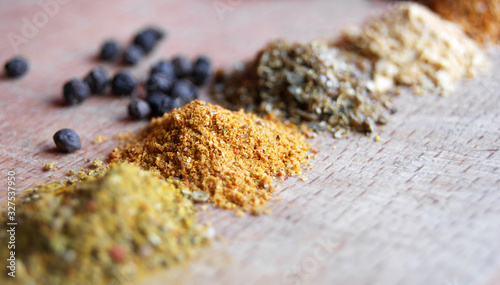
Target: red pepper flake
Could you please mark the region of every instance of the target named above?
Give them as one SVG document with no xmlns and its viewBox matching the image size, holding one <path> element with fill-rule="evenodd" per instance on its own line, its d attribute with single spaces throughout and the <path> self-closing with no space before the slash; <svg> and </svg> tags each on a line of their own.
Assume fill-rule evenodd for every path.
<svg viewBox="0 0 500 285">
<path fill-rule="evenodd" d="M 96 201 L 92 200 L 90 200 L 88 201 L 86 206 L 87 206 L 88 211 L 93 212 L 95 212 L 97 209 L 97 205 Z"/>
<path fill-rule="evenodd" d="M 109 254 L 112 260 L 116 263 L 120 263 L 124 261 L 126 256 L 126 249 L 124 246 L 120 245 L 115 245 L 109 250 Z"/>
</svg>

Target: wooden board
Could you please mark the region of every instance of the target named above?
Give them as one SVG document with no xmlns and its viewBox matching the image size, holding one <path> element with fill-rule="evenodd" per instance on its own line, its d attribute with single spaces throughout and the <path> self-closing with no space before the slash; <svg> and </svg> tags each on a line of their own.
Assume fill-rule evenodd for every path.
<svg viewBox="0 0 500 285">
<path fill-rule="evenodd" d="M 273 214 L 267 216 L 235 218 L 233 213 L 211 208 L 201 214 L 201 220 L 212 223 L 221 239 L 190 262 L 159 273 L 139 282 L 145 284 L 179 283 L 186 284 L 500 284 L 500 93 L 500 50 L 492 49 L 491 56 L 493 70 L 483 76 L 462 82 L 457 90 L 448 97 L 402 95 L 394 100 L 399 110 L 390 124 L 379 130 L 381 141 L 375 143 L 372 136 L 355 135 L 337 141 L 325 134 L 312 141 L 320 150 L 306 183 L 292 177 L 280 186 L 280 201 L 269 204 Z M 4 61 L 15 53 L 8 36 L 14 34 L 22 36 L 24 21 L 38 21 L 39 27 L 17 50 L 31 60 L 31 70 L 27 77 L 15 81 L 0 78 L 0 169 L 5 182 L 8 167 L 16 168 L 19 190 L 54 179 L 61 179 L 67 171 L 87 164 L 86 159 L 105 156 L 118 144 L 113 138 L 118 131 L 137 130 L 146 122 L 131 122 L 126 117 L 127 100 L 109 96 L 93 97 L 82 105 L 70 108 L 62 106 L 62 84 L 72 76 L 83 76 L 96 64 L 95 55 L 103 40 L 111 36 L 127 42 L 135 31 L 148 24 L 158 24 L 170 30 L 169 39 L 151 56 L 132 72 L 142 78 L 152 61 L 180 53 L 192 56 L 202 53 L 210 54 L 217 66 L 224 67 L 251 56 L 269 40 L 279 37 L 304 41 L 319 37 L 332 37 L 347 24 L 358 23 L 368 15 L 382 10 L 384 5 L 359 0 L 347 1 L 200 1 L 68 1 L 43 19 L 43 8 L 33 1 L 0 1 L 0 59 Z M 54 132 L 63 127 L 74 128 L 82 137 L 83 149 L 73 154 L 61 155 L 54 150 L 52 138 Z M 43 162 L 56 162 L 60 169 L 47 172 L 42 171 Z M 97 145 L 91 143 L 97 135 L 104 135 L 111 140 Z M 218 11 L 213 4 L 232 5 Z M 108 65 L 113 72 L 124 67 Z M 5 196 L 6 186 L 0 190 L 1 197 Z"/>
</svg>

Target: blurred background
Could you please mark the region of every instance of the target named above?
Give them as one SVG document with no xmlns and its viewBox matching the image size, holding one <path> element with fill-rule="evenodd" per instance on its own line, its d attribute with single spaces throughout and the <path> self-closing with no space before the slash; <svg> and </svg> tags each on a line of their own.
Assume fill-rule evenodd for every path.
<svg viewBox="0 0 500 285">
<path fill-rule="evenodd" d="M 220 238 L 198 258 L 144 280 L 140 284 L 164 284 L 165 280 L 183 284 L 500 284 L 499 164 L 500 120 L 498 97 L 499 75 L 494 69 L 490 74 L 460 83 L 455 93 L 446 98 L 435 96 L 402 96 L 394 99 L 399 111 L 388 126 L 381 130 L 382 142 L 374 143 L 372 138 L 357 134 L 341 141 L 324 134 L 311 141 L 320 151 L 306 183 L 293 178 L 280 185 L 280 202 L 270 204 L 272 215 L 237 219 L 231 212 L 212 209 L 200 214 L 201 221 L 213 223 Z M 147 1 L 115 0 L 102 1 L 48 0 L 35 1 L 1 0 L 0 5 L 0 58 L 2 62 L 19 53 L 30 60 L 30 73 L 18 80 L 8 80 L 0 75 L 0 171 L 14 166 L 18 174 L 18 189 L 26 189 L 34 184 L 62 178 L 69 169 L 77 169 L 95 157 L 103 158 L 117 145 L 116 132 L 138 131 L 148 121 L 131 121 L 126 117 L 128 100 L 111 95 L 93 97 L 80 106 L 66 107 L 62 99 L 62 85 L 71 78 L 84 76 L 96 65 L 105 65 L 112 75 L 125 68 L 143 80 L 153 62 L 180 54 L 191 56 L 208 54 L 216 68 L 229 68 L 239 61 L 252 58 L 267 41 L 282 37 L 290 40 L 307 41 L 317 38 L 333 39 L 345 26 L 358 23 L 386 8 L 386 2 L 361 0 L 194 0 L 190 1 L 156 0 Z M 96 59 L 100 46 L 107 38 L 116 38 L 125 45 L 131 41 L 136 32 L 148 25 L 160 26 L 169 33 L 150 56 L 134 67 L 103 63 Z M 60 128 L 73 128 L 79 133 L 83 147 L 81 151 L 63 156 L 54 151 L 52 136 Z M 490 53 L 493 68 L 500 66 L 500 53 L 494 49 Z M 59 169 L 46 172 L 42 170 L 43 162 L 55 162 Z M 99 134 L 110 139 L 100 144 L 91 143 Z M 211 100 L 204 89 L 200 99 Z"/>
</svg>

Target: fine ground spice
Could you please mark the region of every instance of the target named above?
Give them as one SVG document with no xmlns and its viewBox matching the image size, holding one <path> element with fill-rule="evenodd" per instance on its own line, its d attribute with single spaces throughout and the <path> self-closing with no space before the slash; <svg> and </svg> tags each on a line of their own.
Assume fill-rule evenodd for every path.
<svg viewBox="0 0 500 285">
<path fill-rule="evenodd" d="M 465 76 L 473 76 L 476 70 L 485 63 L 485 57 L 476 43 L 466 36 L 458 26 L 441 18 L 424 6 L 414 3 L 397 4 L 380 16 L 370 19 L 363 27 L 356 27 L 346 30 L 340 43 L 347 46 L 352 50 L 370 58 L 374 62 L 373 81 L 373 89 L 379 92 L 389 91 L 396 85 L 411 86 L 418 95 L 427 92 L 440 93 L 444 95 L 452 91 L 456 81 Z"/>
<path fill-rule="evenodd" d="M 193 200 L 202 202 L 208 200 L 220 208 L 259 213 L 267 202 L 272 198 L 271 193 L 275 188 L 272 184 L 274 176 L 297 175 L 301 174 L 301 165 L 305 159 L 310 146 L 304 142 L 304 138 L 292 125 L 286 125 L 272 118 L 264 119 L 242 111 L 232 112 L 221 107 L 194 100 L 187 105 L 153 120 L 149 126 L 136 136 L 131 137 L 129 142 L 115 149 L 110 155 L 110 162 L 129 162 L 139 165 L 142 169 L 154 171 L 162 177 L 178 179 L 188 186 Z"/>
<path fill-rule="evenodd" d="M 16 231 L 16 247 L 17 275 L 15 279 L 8 276 L 4 273 L 2 278 L 16 281 L 20 284 L 28 284 L 28 279 L 37 284 L 122 284 L 133 280 L 148 270 L 172 265 L 181 261 L 193 254 L 203 245 L 209 242 L 207 227 L 196 223 L 196 210 L 191 201 L 183 197 L 179 190 L 180 184 L 159 179 L 135 166 L 133 165 L 111 166 L 109 170 L 92 172 L 91 176 L 59 183 L 56 182 L 29 190 L 21 201 L 16 203 L 16 218 L 20 221 Z M 7 245 L 8 234 L 5 230 L 0 235 L 0 240 Z M 1 256 L 8 256 L 7 246 L 0 248 Z"/>
<path fill-rule="evenodd" d="M 465 32 L 479 43 L 488 43 L 497 44 L 500 40 L 500 1 L 496 0 L 419 0 L 421 2 L 446 19 L 454 22 L 460 25 Z"/>
<path fill-rule="evenodd" d="M 219 70 L 212 92 L 215 97 L 223 102 L 231 109 L 238 109 L 243 107 L 247 110 L 262 114 L 272 113 L 281 119 L 288 120 L 296 124 L 304 123 L 314 130 L 328 130 L 340 137 L 351 130 L 365 132 L 372 132 L 376 123 L 386 123 L 388 119 L 388 107 L 390 102 L 375 96 L 368 90 L 367 84 L 370 80 L 371 68 L 371 62 L 364 58 L 353 53 L 330 47 L 325 43 L 317 41 L 305 44 L 299 43 L 291 43 L 284 40 L 278 40 L 270 43 L 258 53 L 254 60 L 225 73 Z"/>
</svg>

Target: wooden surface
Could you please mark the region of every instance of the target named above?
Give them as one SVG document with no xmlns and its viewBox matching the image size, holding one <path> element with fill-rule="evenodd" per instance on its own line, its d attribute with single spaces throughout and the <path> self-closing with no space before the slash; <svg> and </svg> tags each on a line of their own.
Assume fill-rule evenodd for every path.
<svg viewBox="0 0 500 285">
<path fill-rule="evenodd" d="M 273 213 L 267 216 L 235 218 L 232 212 L 212 209 L 201 213 L 201 220 L 212 223 L 220 239 L 190 262 L 159 273 L 138 282 L 142 284 L 490 284 L 500 284 L 500 91 L 500 50 L 493 49 L 490 56 L 494 69 L 486 75 L 460 83 L 458 90 L 448 97 L 402 95 L 394 101 L 399 110 L 389 125 L 379 130 L 381 142 L 359 134 L 336 141 L 326 134 L 312 141 L 320 151 L 306 182 L 293 178 L 280 185 L 280 201 L 269 203 Z M 66 171 L 79 168 L 88 159 L 105 156 L 118 142 L 112 139 L 117 131 L 138 130 L 145 122 L 131 122 L 126 119 L 126 101 L 110 96 L 94 97 L 80 106 L 64 108 L 61 98 L 62 84 L 72 76 L 83 76 L 96 64 L 95 55 L 101 42 L 111 36 L 127 42 L 135 31 L 147 24 L 158 24 L 170 30 L 169 39 L 133 72 L 142 77 L 152 61 L 180 53 L 192 56 L 202 53 L 210 55 L 218 67 L 224 67 L 251 56 L 269 40 L 280 37 L 296 40 L 308 40 L 318 37 L 332 37 L 347 24 L 358 23 L 368 15 L 380 11 L 385 6 L 367 1 L 218 1 L 236 5 L 229 10 L 216 12 L 213 1 L 83 1 L 69 0 L 25 43 L 19 45 L 19 52 L 31 59 L 31 72 L 21 80 L 0 79 L 0 169 L 5 182 L 7 167 L 16 167 L 19 190 L 54 179 L 61 179 Z M 11 1 L 0 1 L 0 59 L 4 61 L 15 53 L 8 38 L 9 32 L 22 36 L 23 16 L 30 21 L 43 9 L 34 1 Z M 74 154 L 62 155 L 53 150 L 52 134 L 62 127 L 73 128 L 81 135 L 83 148 Z M 60 170 L 42 172 L 43 162 L 56 162 Z M 111 139 L 96 146 L 90 142 L 100 134 Z M 108 65 L 113 72 L 123 67 Z M 5 196 L 6 183 L 0 193 Z"/>
</svg>

